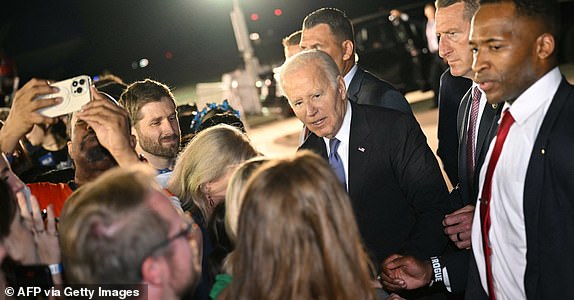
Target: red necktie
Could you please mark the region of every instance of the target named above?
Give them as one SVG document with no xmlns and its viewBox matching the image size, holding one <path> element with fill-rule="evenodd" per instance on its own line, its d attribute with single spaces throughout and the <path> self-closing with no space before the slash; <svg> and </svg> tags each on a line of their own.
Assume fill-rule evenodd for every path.
<svg viewBox="0 0 574 300">
<path fill-rule="evenodd" d="M 491 258 L 491 249 L 489 240 L 490 218 L 490 205 L 493 173 L 501 153 L 504 142 L 511 126 L 515 120 L 507 109 L 504 113 L 497 134 L 494 148 L 491 155 L 487 169 L 480 201 L 480 211 L 483 248 L 484 252 L 488 287 L 489 299 L 495 300 L 493 285 L 492 270 L 490 258 Z"/>
<path fill-rule="evenodd" d="M 471 186 L 473 181 L 474 176 L 475 154 L 475 147 L 476 125 L 478 117 L 480 100 L 482 92 L 477 88 L 479 87 L 474 87 L 473 89 L 468 128 L 467 129 L 466 152 L 467 150 L 467 165 L 469 180 Z"/>
</svg>

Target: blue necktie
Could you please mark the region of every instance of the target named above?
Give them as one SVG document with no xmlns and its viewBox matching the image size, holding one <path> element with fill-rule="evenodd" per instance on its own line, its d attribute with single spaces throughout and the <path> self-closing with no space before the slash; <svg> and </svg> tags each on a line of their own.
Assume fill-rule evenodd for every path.
<svg viewBox="0 0 574 300">
<path fill-rule="evenodd" d="M 330 149 L 329 159 L 329 163 L 331 167 L 335 172 L 339 180 L 343 185 L 346 190 L 346 182 L 345 177 L 346 179 L 344 167 L 341 159 L 337 152 L 340 142 L 338 139 L 334 138 L 330 139 L 329 143 Z"/>
</svg>

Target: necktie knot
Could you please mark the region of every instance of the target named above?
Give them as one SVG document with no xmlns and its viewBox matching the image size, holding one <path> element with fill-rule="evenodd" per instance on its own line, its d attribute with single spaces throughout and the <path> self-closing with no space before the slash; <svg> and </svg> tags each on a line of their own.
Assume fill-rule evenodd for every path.
<svg viewBox="0 0 574 300">
<path fill-rule="evenodd" d="M 505 137 L 508 133 L 510 127 L 515 121 L 514 117 L 513 117 L 508 109 L 508 108 L 503 112 L 503 116 L 500 125 L 500 129 L 498 130 L 498 134 L 504 134 Z"/>
<path fill-rule="evenodd" d="M 472 102 L 479 102 L 481 97 L 482 93 L 478 87 L 474 87 L 472 97 Z"/>
<path fill-rule="evenodd" d="M 332 153 L 336 153 L 340 144 L 340 140 L 337 139 L 337 138 L 333 138 L 329 140 L 330 152 L 330 156 L 334 154 Z"/>
</svg>

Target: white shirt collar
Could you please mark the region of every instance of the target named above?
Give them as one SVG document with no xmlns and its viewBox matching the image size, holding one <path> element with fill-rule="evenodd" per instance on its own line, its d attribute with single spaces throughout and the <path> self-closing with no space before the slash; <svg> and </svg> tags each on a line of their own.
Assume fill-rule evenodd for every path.
<svg viewBox="0 0 574 300">
<path fill-rule="evenodd" d="M 349 88 L 349 86 L 358 68 L 359 67 L 355 64 L 348 73 L 344 76 L 344 80 L 346 88 L 347 91 Z"/>
<path fill-rule="evenodd" d="M 336 133 L 335 138 L 337 138 L 340 142 L 341 140 L 341 144 L 342 145 L 338 148 L 341 149 L 341 146 L 347 147 L 348 147 L 350 135 L 350 131 L 352 111 L 351 105 L 349 101 L 347 99 L 346 110 L 342 124 L 338 132 Z M 330 149 L 329 148 L 329 138 L 324 137 L 323 139 L 327 146 L 327 153 L 329 154 Z"/>
<path fill-rule="evenodd" d="M 562 77 L 558 67 L 556 67 L 550 71 L 533 84 L 518 97 L 512 104 L 506 102 L 504 109 L 509 108 L 509 110 L 515 120 L 516 124 L 521 125 L 539 109 L 543 109 L 545 114 L 560 84 Z M 545 95 L 542 98 L 541 95 Z"/>
</svg>

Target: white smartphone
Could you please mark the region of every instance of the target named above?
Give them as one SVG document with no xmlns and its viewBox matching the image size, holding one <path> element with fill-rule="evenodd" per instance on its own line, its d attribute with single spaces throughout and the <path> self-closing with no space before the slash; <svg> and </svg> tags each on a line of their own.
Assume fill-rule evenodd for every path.
<svg viewBox="0 0 574 300">
<path fill-rule="evenodd" d="M 86 75 L 81 75 L 76 77 L 50 84 L 50 86 L 56 87 L 60 90 L 56 93 L 44 95 L 36 98 L 39 99 L 60 97 L 63 99 L 61 103 L 37 110 L 42 114 L 48 117 L 55 117 L 68 114 L 72 112 L 80 110 L 82 106 L 90 101 L 92 97 L 90 89 L 91 83 L 91 78 Z"/>
</svg>

